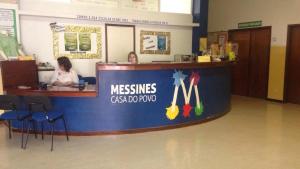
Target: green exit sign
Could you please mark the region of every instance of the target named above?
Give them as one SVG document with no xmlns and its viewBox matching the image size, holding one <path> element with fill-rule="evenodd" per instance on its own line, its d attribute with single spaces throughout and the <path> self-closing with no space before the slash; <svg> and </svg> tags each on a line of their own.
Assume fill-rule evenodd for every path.
<svg viewBox="0 0 300 169">
<path fill-rule="evenodd" d="M 255 21 L 251 22 L 248 22 L 238 23 L 238 27 L 239 29 L 246 28 L 250 28 L 261 27 L 262 25 L 262 21 Z"/>
</svg>

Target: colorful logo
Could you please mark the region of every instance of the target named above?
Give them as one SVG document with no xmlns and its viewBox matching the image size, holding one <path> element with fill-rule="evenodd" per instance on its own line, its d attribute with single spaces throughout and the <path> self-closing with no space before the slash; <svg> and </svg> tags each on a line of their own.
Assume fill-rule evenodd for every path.
<svg viewBox="0 0 300 169">
<path fill-rule="evenodd" d="M 198 72 L 192 72 L 192 73 L 189 78 L 190 85 L 189 86 L 188 92 L 187 93 L 186 87 L 184 81 L 187 77 L 182 71 L 176 71 L 173 75 L 175 88 L 174 91 L 173 99 L 172 103 L 170 107 L 166 108 L 166 115 L 169 120 L 174 120 L 178 117 L 179 113 L 179 108 L 177 104 L 177 100 L 179 88 L 181 87 L 184 96 L 185 104 L 182 109 L 183 111 L 183 116 L 186 118 L 190 117 L 190 114 L 193 108 L 190 103 L 191 96 L 193 88 L 196 98 L 196 104 L 194 110 L 196 116 L 201 116 L 203 112 L 204 108 L 199 96 L 198 84 L 200 80 L 200 76 Z"/>
</svg>

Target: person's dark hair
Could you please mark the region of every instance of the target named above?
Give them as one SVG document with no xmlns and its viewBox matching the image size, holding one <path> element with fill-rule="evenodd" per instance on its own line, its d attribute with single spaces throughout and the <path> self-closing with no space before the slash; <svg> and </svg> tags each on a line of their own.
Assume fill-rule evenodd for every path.
<svg viewBox="0 0 300 169">
<path fill-rule="evenodd" d="M 72 65 L 69 59 L 70 58 L 64 57 L 59 57 L 57 60 L 59 65 L 64 67 L 65 71 L 68 72 L 69 72 L 72 67 Z"/>
<path fill-rule="evenodd" d="M 128 62 L 131 54 L 132 56 L 132 54 L 135 55 L 136 59 L 136 62 L 138 62 L 138 58 L 136 53 L 134 51 L 130 51 L 132 52 L 129 52 L 128 57 Z"/>
</svg>

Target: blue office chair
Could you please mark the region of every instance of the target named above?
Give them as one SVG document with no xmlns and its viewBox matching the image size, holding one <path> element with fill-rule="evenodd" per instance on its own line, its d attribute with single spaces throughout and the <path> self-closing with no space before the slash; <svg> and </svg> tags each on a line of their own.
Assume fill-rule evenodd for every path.
<svg viewBox="0 0 300 169">
<path fill-rule="evenodd" d="M 29 111 L 32 115 L 31 114 L 31 119 L 39 124 L 41 124 L 42 134 L 42 139 L 44 139 L 44 122 L 50 123 L 51 127 L 51 135 L 52 139 L 51 146 L 51 151 L 53 151 L 53 140 L 54 130 L 54 126 L 57 120 L 62 120 L 64 125 L 65 133 L 67 139 L 69 142 L 69 139 L 68 132 L 64 115 L 62 112 L 50 111 L 52 110 L 52 106 L 51 102 L 49 98 L 44 96 L 25 96 L 24 99 Z M 28 140 L 29 132 L 29 126 L 27 126 L 27 134 L 24 149 L 26 149 Z"/>
<path fill-rule="evenodd" d="M 83 77 L 83 80 L 89 84 L 91 85 L 95 85 L 96 83 L 96 77 Z"/>
<path fill-rule="evenodd" d="M 21 122 L 22 122 L 22 139 L 21 146 L 23 149 L 23 140 L 24 130 L 25 120 L 29 119 L 31 116 L 31 114 L 27 111 L 22 111 L 20 110 L 21 104 L 20 98 L 18 96 L 10 95 L 0 95 L 0 109 L 5 111 L 1 116 L 0 114 L 0 119 L 8 122 L 9 134 L 9 139 L 13 138 L 12 137 L 12 131 L 11 124 L 13 120 L 17 120 Z M 37 133 L 35 131 L 35 137 L 37 137 Z M 35 126 L 33 123 L 33 127 L 35 128 Z"/>
</svg>

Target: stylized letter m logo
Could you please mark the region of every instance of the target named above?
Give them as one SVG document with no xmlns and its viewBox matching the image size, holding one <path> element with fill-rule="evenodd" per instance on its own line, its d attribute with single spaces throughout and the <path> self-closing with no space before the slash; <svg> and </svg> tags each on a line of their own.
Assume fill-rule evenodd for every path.
<svg viewBox="0 0 300 169">
<path fill-rule="evenodd" d="M 170 107 L 166 108 L 166 115 L 168 119 L 173 120 L 179 115 L 179 108 L 177 104 L 178 91 L 181 86 L 181 88 L 184 96 L 185 104 L 183 107 L 183 116 L 187 118 L 188 117 L 190 117 L 190 113 L 192 109 L 190 102 L 192 91 L 194 88 L 194 92 L 196 97 L 196 104 L 194 109 L 196 116 L 200 116 L 203 112 L 203 105 L 200 99 L 199 95 L 198 84 L 200 80 L 200 78 L 199 73 L 193 72 L 189 78 L 189 80 L 190 84 L 187 92 L 186 87 L 184 81 L 188 75 L 184 75 L 181 71 L 176 71 L 173 75 L 175 88 L 174 91 L 173 99 L 172 103 Z"/>
</svg>

